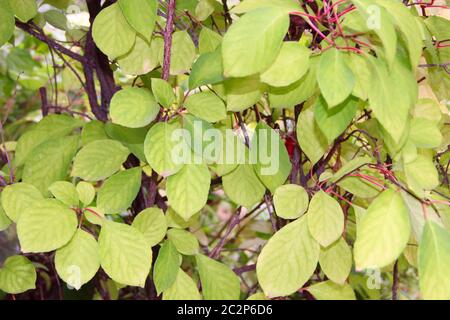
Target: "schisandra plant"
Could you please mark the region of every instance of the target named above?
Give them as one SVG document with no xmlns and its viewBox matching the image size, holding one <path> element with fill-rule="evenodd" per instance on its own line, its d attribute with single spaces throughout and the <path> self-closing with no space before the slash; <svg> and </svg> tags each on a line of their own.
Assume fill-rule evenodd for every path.
<svg viewBox="0 0 450 320">
<path fill-rule="evenodd" d="M 85 0 L 0 0 L 1 159 L 0 262 L 0 288 L 6 298 L 48 299 L 70 297 L 105 299 L 266 299 L 283 297 L 291 299 L 450 299 L 450 210 L 449 167 L 450 117 L 448 105 L 450 82 L 450 26 L 445 1 L 345 0 Z"/>
</svg>

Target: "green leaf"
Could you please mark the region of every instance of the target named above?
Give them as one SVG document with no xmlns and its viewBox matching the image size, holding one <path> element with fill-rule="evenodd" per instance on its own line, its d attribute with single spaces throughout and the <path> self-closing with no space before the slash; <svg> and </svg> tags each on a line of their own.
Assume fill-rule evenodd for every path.
<svg viewBox="0 0 450 320">
<path fill-rule="evenodd" d="M 99 246 L 94 237 L 85 231 L 78 229 L 77 231 L 69 243 L 56 251 L 55 258 L 55 267 L 58 274 L 67 284 L 78 290 L 86 283 L 90 281 L 97 272 L 100 266 L 99 251 Z"/>
<path fill-rule="evenodd" d="M 81 135 L 81 142 L 82 146 L 84 146 L 94 141 L 108 139 L 108 137 L 106 134 L 105 130 L 105 126 L 103 122 L 97 120 L 93 120 L 85 124 L 82 130 Z"/>
<path fill-rule="evenodd" d="M 158 295 L 173 285 L 177 277 L 181 260 L 177 250 L 173 243 L 169 240 L 166 240 L 162 245 L 159 251 L 154 267 L 153 275 L 153 279 Z"/>
<path fill-rule="evenodd" d="M 355 294 L 352 288 L 349 284 L 345 284 L 341 285 L 334 283 L 331 281 L 322 281 L 324 282 L 317 283 L 305 289 L 309 292 L 318 300 L 356 300 Z"/>
<path fill-rule="evenodd" d="M 322 190 L 320 190 L 312 197 L 307 214 L 308 226 L 311 234 L 315 239 L 318 242 L 324 247 L 328 247 L 341 236 L 344 230 L 344 215 L 340 205 L 337 201 Z"/>
<path fill-rule="evenodd" d="M 136 128 L 129 128 L 115 124 L 110 122 L 105 125 L 105 130 L 107 134 L 111 139 L 116 140 L 120 142 L 134 154 L 140 160 L 144 162 L 145 161 L 144 148 L 144 143 L 146 135 L 148 131 L 148 127 Z"/>
<path fill-rule="evenodd" d="M 368 0 L 352 0 L 358 10 L 358 12 L 366 23 L 366 26 L 376 34 L 381 40 L 388 64 L 392 65 L 396 54 L 397 44 L 397 37 L 391 17 L 385 9 L 379 6 L 373 4 L 373 2 Z"/>
<path fill-rule="evenodd" d="M 53 140 L 67 135 L 72 132 L 76 128 L 82 126 L 83 122 L 66 115 L 51 114 L 43 118 L 42 120 L 29 130 L 24 133 L 19 139 L 17 143 L 15 155 L 16 166 L 24 164 L 28 157 L 32 154 L 36 147 L 49 140 Z"/>
<path fill-rule="evenodd" d="M 302 287 L 311 276 L 316 268 L 319 259 L 320 247 L 318 243 L 312 238 L 308 229 L 306 215 L 287 225 L 274 234 L 269 240 L 262 250 L 258 258 L 256 269 L 258 280 L 266 296 L 270 298 L 282 296 L 287 296 L 295 292 Z"/>
<path fill-rule="evenodd" d="M 205 300 L 237 300 L 240 295 L 240 283 L 239 279 L 233 271 L 226 265 L 200 254 L 196 256 L 196 260 L 200 276 L 202 287 L 202 292 Z"/>
<path fill-rule="evenodd" d="M 0 232 L 6 230 L 12 224 L 12 220 L 10 220 L 8 216 L 6 214 L 1 204 L 1 200 L 0 202 Z"/>
<path fill-rule="evenodd" d="M 316 101 L 314 108 L 314 113 L 316 122 L 320 129 L 327 138 L 328 143 L 331 144 L 339 135 L 345 131 L 353 119 L 360 104 L 360 100 L 351 96 L 338 105 L 331 108 L 326 102 L 322 95 Z"/>
<path fill-rule="evenodd" d="M 376 118 L 393 139 L 396 142 L 400 141 L 406 127 L 408 114 L 410 107 L 407 95 L 405 91 L 399 89 L 399 87 L 403 87 L 405 80 L 403 80 L 399 83 L 398 81 L 394 81 L 395 69 L 389 72 L 387 67 L 380 59 L 370 59 L 371 83 L 368 94 L 370 107 L 371 107 Z"/>
<path fill-rule="evenodd" d="M 275 87 L 282 87 L 290 85 L 300 79 L 307 71 L 309 67 L 309 57 L 312 51 L 296 42 L 291 41 L 287 42 L 283 42 L 281 49 L 274 63 L 265 71 L 261 75 L 261 81 Z"/>
<path fill-rule="evenodd" d="M 359 98 L 364 101 L 368 99 L 368 88 L 370 84 L 371 80 L 371 73 L 368 64 L 367 59 L 363 55 L 351 53 L 345 57 L 347 57 L 347 63 L 355 77 L 355 85 L 352 91 L 352 95 Z"/>
<path fill-rule="evenodd" d="M 89 181 L 98 181 L 106 178 L 118 171 L 129 155 L 129 150 L 123 146 L 120 142 L 112 140 L 99 140 L 92 142 L 82 148 L 75 157 L 71 175 Z"/>
<path fill-rule="evenodd" d="M 143 75 L 151 71 L 156 68 L 159 64 L 159 54 L 163 47 L 163 39 L 155 37 L 150 43 L 138 36 L 137 35 L 135 43 L 132 49 L 125 55 L 118 58 L 117 62 L 120 68 L 125 74 L 132 75 Z"/>
<path fill-rule="evenodd" d="M 175 99 L 175 95 L 173 91 L 172 86 L 166 81 L 162 79 L 154 78 L 151 81 L 152 90 L 157 102 L 163 106 L 167 108 L 168 108 L 174 103 Z"/>
<path fill-rule="evenodd" d="M 172 241 L 178 251 L 179 252 L 184 255 L 195 255 L 199 253 L 199 244 L 197 238 L 191 233 L 185 230 L 179 229 L 169 229 L 167 232 L 168 239 Z"/>
<path fill-rule="evenodd" d="M 420 292 L 423 299 L 430 300 L 446 300 L 450 299 L 450 275 L 448 271 L 450 266 L 450 235 L 449 231 L 442 228 L 432 221 L 428 221 L 425 226 L 421 241 L 419 245 L 419 276 Z"/>
<path fill-rule="evenodd" d="M 328 247 L 326 248 L 322 248 L 320 254 L 319 259 L 319 263 L 322 270 L 329 279 L 338 284 L 344 284 L 346 280 L 350 273 L 352 265 L 352 252 L 349 246 L 342 236 L 340 239 Z"/>
<path fill-rule="evenodd" d="M 409 239 L 411 226 L 408 214 L 408 210 L 399 192 L 389 189 L 382 192 L 370 205 L 366 213 L 361 220 L 358 230 L 356 241 L 354 247 L 354 257 L 357 271 L 366 268 L 382 268 L 395 261 L 405 248 Z"/>
<path fill-rule="evenodd" d="M 166 234 L 167 228 L 167 221 L 165 216 L 161 209 L 153 207 L 145 209 L 136 216 L 133 221 L 132 226 L 137 229 L 143 233 L 148 245 L 152 247 L 158 243 L 163 239 Z"/>
<path fill-rule="evenodd" d="M 423 197 L 425 196 L 424 191 L 432 190 L 439 185 L 439 175 L 435 165 L 431 159 L 423 155 L 418 155 L 414 161 L 404 164 L 404 169 L 408 186 L 412 190 L 420 196 Z"/>
<path fill-rule="evenodd" d="M 436 123 L 427 119 L 419 118 L 414 118 L 411 122 L 409 137 L 416 147 L 423 148 L 436 148 L 440 146 L 443 138 L 441 133 Z"/>
<path fill-rule="evenodd" d="M 82 181 L 81 181 L 77 184 L 76 188 L 78 195 L 79 199 L 84 206 L 87 206 L 91 204 L 95 197 L 96 192 L 94 187 L 89 183 Z"/>
<path fill-rule="evenodd" d="M 144 287 L 146 279 L 150 271 L 152 259 L 152 252 L 150 247 L 145 239 L 144 235 L 138 230 L 131 226 L 121 223 L 105 220 L 101 229 L 99 237 L 100 255 L 100 262 L 103 269 L 113 280 L 119 283 L 127 285 Z"/>
<path fill-rule="evenodd" d="M 67 178 L 70 165 L 75 154 L 78 148 L 79 140 L 79 136 L 69 136 L 48 141 L 38 146 L 26 160 L 22 176 L 22 181 L 28 183 L 32 184 L 38 188 L 44 195 L 48 195 L 48 189 L 51 184 L 56 181 L 64 180 Z"/>
<path fill-rule="evenodd" d="M 12 9 L 9 5 L 9 1 L 7 0 L 0 0 L 0 6 L 3 10 L 0 10 L 0 47 L 4 44 L 13 36 L 15 28 L 15 24 L 14 15 Z"/>
<path fill-rule="evenodd" d="M 12 221 L 17 222 L 22 212 L 31 207 L 38 201 L 43 199 L 43 197 L 39 190 L 35 187 L 33 185 L 21 182 L 6 186 L 1 193 L 1 203 L 4 210 L 6 214 Z"/>
<path fill-rule="evenodd" d="M 136 197 L 139 191 L 141 184 L 141 168 L 133 168 L 127 170 L 121 171 L 113 175 L 106 180 L 98 192 L 97 199 L 97 206 L 107 214 L 114 214 L 121 213 L 129 208 Z"/>
<path fill-rule="evenodd" d="M 144 150 L 146 159 L 150 166 L 159 174 L 165 177 L 176 173 L 181 169 L 182 165 L 174 162 L 172 152 L 177 143 L 173 137 L 176 131 L 181 129 L 180 123 L 176 122 L 160 122 L 153 125 L 148 132 L 144 144 Z"/>
<path fill-rule="evenodd" d="M 303 11 L 300 5 L 294 0 L 243 0 L 236 6 L 231 9 L 230 12 L 238 14 L 247 12 L 255 10 L 261 8 L 273 7 L 283 9 L 287 12 L 296 11 Z"/>
<path fill-rule="evenodd" d="M 57 181 L 52 184 L 49 188 L 49 190 L 56 199 L 69 206 L 70 207 L 77 207 L 79 203 L 79 199 L 77 190 L 73 184 L 69 182 L 65 181 Z"/>
<path fill-rule="evenodd" d="M 278 108 L 293 108 L 294 106 L 303 102 L 310 98 L 317 90 L 316 71 L 317 67 L 317 58 L 311 58 L 310 63 L 311 65 L 308 72 L 299 80 L 288 86 L 284 87 L 268 87 L 268 95 L 271 107 Z"/>
<path fill-rule="evenodd" d="M 369 164 L 373 162 L 373 161 L 370 157 L 366 156 L 360 156 L 352 159 L 346 163 L 335 173 L 334 173 L 332 177 L 327 180 L 330 182 L 336 182 L 340 180 L 343 177 L 347 175 L 352 172 L 353 172 L 367 164 Z"/>
<path fill-rule="evenodd" d="M 201 296 L 197 288 L 196 284 L 190 276 L 188 275 L 180 268 L 177 273 L 176 279 L 175 280 L 171 287 L 166 290 L 163 294 L 162 300 L 201 300 Z"/>
<path fill-rule="evenodd" d="M 222 44 L 222 49 L 224 72 L 227 77 L 243 77 L 252 75 L 266 70 L 275 60 L 281 47 L 283 40 L 289 26 L 289 17 L 286 11 L 278 8 L 268 7 L 249 12 L 231 25 L 224 37 Z"/>
<path fill-rule="evenodd" d="M 188 96 L 185 102 L 185 106 L 188 111 L 195 116 L 200 118 L 209 122 L 217 122 L 226 118 L 226 108 L 224 102 L 215 94 L 211 92 L 201 92 Z"/>
<path fill-rule="evenodd" d="M 153 0 L 119 0 L 118 2 L 124 16 L 129 25 L 135 29 L 139 33 L 148 41 L 150 42 L 151 38 L 155 25 L 157 14 L 158 2 Z"/>
<path fill-rule="evenodd" d="M 186 220 L 199 211 L 205 206 L 209 192 L 211 177 L 210 173 L 206 164 L 186 164 L 179 172 L 174 175 L 168 177 L 166 190 L 169 204 L 176 212 Z"/>
<path fill-rule="evenodd" d="M 189 78 L 189 89 L 193 89 L 197 87 L 209 84 L 215 84 L 219 82 L 223 81 L 223 71 L 221 51 L 220 48 L 212 52 L 208 52 L 200 55 L 193 65 L 191 71 Z"/>
<path fill-rule="evenodd" d="M 343 102 L 352 92 L 355 85 L 355 76 L 347 64 L 345 54 L 334 48 L 332 48 L 321 54 L 317 72 L 317 81 L 322 94 L 326 101 L 329 108 L 333 108 Z"/>
<path fill-rule="evenodd" d="M 393 20 L 395 24 L 405 39 L 409 53 L 410 63 L 415 68 L 419 62 L 420 57 L 422 52 L 422 46 L 423 46 L 420 27 L 416 19 L 412 13 L 407 7 L 402 4 L 398 2 L 386 0 L 377 0 L 377 3 L 384 7 L 389 13 L 389 15 Z"/>
<path fill-rule="evenodd" d="M 204 21 L 205 20 L 213 13 L 215 9 L 214 4 L 215 6 L 215 1 L 213 0 L 199 0 L 197 5 L 195 9 L 195 14 L 196 18 L 200 21 Z"/>
<path fill-rule="evenodd" d="M 299 217 L 305 213 L 307 209 L 309 201 L 308 194 L 304 188 L 298 185 L 292 184 L 289 184 L 278 187 L 275 191 L 273 199 L 276 212 L 277 216 L 286 219 L 295 219 Z"/>
<path fill-rule="evenodd" d="M 216 51 L 216 50 L 220 45 L 222 41 L 222 36 L 216 32 L 206 27 L 202 27 L 202 28 L 199 35 L 199 53 L 202 54 Z"/>
<path fill-rule="evenodd" d="M 37 279 L 36 271 L 34 265 L 26 257 L 22 256 L 12 256 L 7 258 L 0 270 L 0 290 L 1 290 L 10 294 L 18 294 L 26 291 L 31 289 L 35 289 L 36 277 Z"/>
<path fill-rule="evenodd" d="M 259 101 L 264 91 L 264 87 L 261 83 L 258 76 L 250 76 L 243 78 L 229 78 L 224 81 L 225 90 L 227 106 L 227 111 L 233 111 L 237 112 L 242 111 L 252 106 Z"/>
<path fill-rule="evenodd" d="M 290 158 L 285 145 L 276 131 L 263 122 L 259 122 L 255 129 L 251 143 L 251 151 L 256 161 L 254 168 L 257 175 L 263 184 L 273 193 L 275 189 L 285 183 L 286 180 L 290 174 L 292 166 L 291 163 Z"/>
<path fill-rule="evenodd" d="M 38 12 L 37 8 L 37 4 L 35 0 L 9 0 L 9 4 L 13 11 L 15 15 L 19 20 L 23 22 L 27 22 L 33 18 L 35 17 Z"/>
<path fill-rule="evenodd" d="M 249 209 L 250 209 L 261 200 L 265 192 L 265 188 L 258 178 L 252 165 L 248 164 L 239 164 L 236 169 L 222 178 L 224 190 L 226 194 L 232 201 Z"/>
<path fill-rule="evenodd" d="M 115 93 L 111 100 L 110 111 L 112 122 L 126 127 L 135 128 L 143 127 L 151 123 L 156 117 L 159 112 L 159 107 L 150 91 L 144 88 L 130 87 L 129 88 L 123 89 Z"/>
<path fill-rule="evenodd" d="M 102 9 L 96 17 L 92 26 L 92 36 L 98 48 L 104 53 L 109 56 L 110 59 L 115 59 L 129 52 L 135 42 L 136 36 L 136 32 L 128 23 L 122 12 L 122 11 L 118 3 L 115 3 L 103 9 Z"/>
<path fill-rule="evenodd" d="M 296 129 L 298 143 L 309 159 L 314 165 L 326 152 L 328 148 L 328 144 L 326 138 L 319 128 L 317 123 L 314 118 L 314 113 L 310 108 L 301 112 L 298 119 L 297 126 L 297 131 Z"/>
<path fill-rule="evenodd" d="M 52 251 L 61 247 L 68 243 L 76 231 L 78 223 L 76 213 L 56 200 L 52 199 L 45 199 L 36 202 L 22 212 L 20 218 L 17 223 L 17 232 L 22 252 L 27 253 L 31 252 L 38 253 Z"/>
<path fill-rule="evenodd" d="M 185 31 L 177 31 L 173 33 L 172 40 L 171 58 L 170 67 L 170 75 L 177 75 L 182 74 L 189 71 L 194 60 L 196 54 L 195 50 L 195 46 L 188 32 L 184 30 Z M 163 53 L 161 50 L 160 55 L 160 64 L 163 65 Z"/>
</svg>

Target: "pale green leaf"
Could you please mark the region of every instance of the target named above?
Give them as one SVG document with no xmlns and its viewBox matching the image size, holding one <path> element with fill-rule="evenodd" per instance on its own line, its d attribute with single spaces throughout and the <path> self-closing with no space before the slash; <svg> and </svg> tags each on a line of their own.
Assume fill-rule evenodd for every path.
<svg viewBox="0 0 450 320">
<path fill-rule="evenodd" d="M 277 216 L 281 217 L 285 219 L 295 219 L 299 217 L 305 213 L 307 209 L 309 201 L 308 194 L 304 188 L 298 185 L 292 184 L 289 184 L 278 187 L 275 191 L 273 198 L 275 209 Z"/>
<path fill-rule="evenodd" d="M 95 19 L 92 28 L 92 36 L 98 48 L 104 53 L 112 59 L 115 59 L 125 54 L 131 50 L 135 42 L 136 36 L 136 32 L 128 23 L 122 12 L 122 11 L 118 3 L 114 3 L 100 11 L 100 12 Z"/>
<path fill-rule="evenodd" d="M 252 106 L 259 101 L 261 97 L 264 90 L 265 85 L 261 84 L 258 76 L 248 76 L 250 77 L 238 78 L 230 78 L 225 80 L 224 84 L 227 106 L 227 111 L 236 111 L 234 112 L 242 111 Z"/>
<path fill-rule="evenodd" d="M 324 282 L 317 283 L 305 289 L 314 296 L 318 300 L 356 300 L 355 294 L 352 288 L 349 284 L 345 284 L 341 285 L 334 283 L 331 281 L 322 281 Z"/>
<path fill-rule="evenodd" d="M 132 27 L 139 33 L 148 41 L 150 41 L 155 25 L 157 14 L 158 2 L 154 0 L 119 0 L 118 2 L 123 15 L 130 26 Z"/>
<path fill-rule="evenodd" d="M 312 51 L 296 42 L 291 41 L 287 42 L 283 42 L 281 49 L 274 63 L 265 71 L 261 75 L 261 81 L 275 87 L 282 87 L 290 85 L 301 78 L 307 71 L 309 67 L 309 57 Z"/>
<path fill-rule="evenodd" d="M 206 27 L 202 27 L 202 28 L 199 35 L 199 53 L 202 54 L 216 51 L 217 47 L 218 48 L 222 41 L 222 36 L 216 32 Z"/>
<path fill-rule="evenodd" d="M 89 181 L 96 181 L 105 179 L 118 171 L 129 155 L 129 150 L 123 146 L 120 142 L 112 140 L 97 140 L 85 146 L 79 151 L 75 157 L 71 175 Z"/>
<path fill-rule="evenodd" d="M 49 188 L 49 190 L 56 199 L 67 205 L 71 207 L 77 207 L 79 203 L 79 199 L 77 191 L 75 187 L 72 183 L 65 181 L 55 181 Z"/>
<path fill-rule="evenodd" d="M 134 168 L 122 171 L 121 171 L 113 175 L 106 180 L 98 192 L 97 197 L 97 206 L 107 214 L 116 214 L 127 210 L 131 205 L 138 193 L 141 185 L 141 168 Z"/>
<path fill-rule="evenodd" d="M 17 222 L 22 212 L 28 208 L 33 206 L 36 202 L 43 199 L 43 196 L 37 188 L 30 184 L 25 183 L 21 182 L 6 186 L 1 193 L 1 203 L 4 210 L 6 214 L 12 221 Z"/>
<path fill-rule="evenodd" d="M 302 287 L 313 274 L 319 260 L 320 246 L 312 237 L 308 229 L 306 215 L 285 226 L 272 236 L 259 255 L 256 268 L 258 280 L 266 296 L 270 298 L 289 295 L 295 292 Z"/>
<path fill-rule="evenodd" d="M 350 273 L 352 265 L 352 253 L 351 249 L 347 243 L 344 238 L 340 238 L 340 239 L 328 247 L 326 248 L 322 248 L 319 259 L 319 263 L 322 270 L 329 279 L 336 283 L 340 284 L 344 284 L 346 280 Z"/>
<path fill-rule="evenodd" d="M 430 120 L 422 118 L 416 118 L 411 121 L 411 125 L 410 129 L 409 138 L 417 147 L 422 148 L 436 148 L 440 146 L 443 138 L 438 126 L 436 123 Z"/>
<path fill-rule="evenodd" d="M 275 189 L 285 183 L 291 171 L 292 165 L 285 145 L 276 131 L 263 122 L 259 122 L 255 129 L 251 143 L 251 152 L 256 162 L 254 168 L 257 175 L 263 184 L 273 193 Z"/>
<path fill-rule="evenodd" d="M 106 134 L 105 130 L 105 126 L 103 122 L 97 120 L 93 120 L 85 124 L 82 130 L 81 135 L 81 142 L 82 146 L 84 146 L 96 140 L 101 140 L 108 139 L 108 136 Z"/>
<path fill-rule="evenodd" d="M 0 202 L 0 232 L 5 230 L 12 224 L 12 220 L 7 216 L 1 204 L 1 200 Z"/>
<path fill-rule="evenodd" d="M 424 191 L 432 190 L 439 185 L 439 175 L 434 163 L 431 159 L 423 155 L 418 155 L 414 161 L 404 164 L 404 169 L 407 183 L 410 189 L 411 189 L 420 196 L 423 197 L 424 195 Z"/>
<path fill-rule="evenodd" d="M 13 36 L 15 28 L 15 22 L 14 15 L 12 9 L 9 5 L 9 1 L 7 0 L 0 0 L 0 7 L 2 8 L 0 11 L 0 47 L 4 44 Z"/>
<path fill-rule="evenodd" d="M 196 53 L 195 50 L 195 46 L 188 32 L 184 30 L 185 31 L 177 31 L 173 34 L 172 39 L 170 70 L 170 75 L 177 75 L 182 74 L 190 70 L 192 64 L 195 58 Z M 160 55 L 160 64 L 163 65 L 163 50 L 161 50 Z"/>
<path fill-rule="evenodd" d="M 48 141 L 38 146 L 26 160 L 22 175 L 22 181 L 28 183 L 32 184 L 40 190 L 45 195 L 49 194 L 48 188 L 53 182 L 63 180 L 67 178 L 71 162 L 78 148 L 79 140 L 79 136 L 68 136 Z"/>
<path fill-rule="evenodd" d="M 143 127 L 151 123 L 156 117 L 159 112 L 159 107 L 153 96 L 149 90 L 143 88 L 129 87 L 130 88 L 123 89 L 115 93 L 111 100 L 110 107 L 110 114 L 113 123 L 132 128 L 136 128 Z"/>
<path fill-rule="evenodd" d="M 176 212 L 186 220 L 203 208 L 207 200 L 209 192 L 211 177 L 210 173 L 206 164 L 186 164 L 179 172 L 174 175 L 168 177 L 166 190 L 169 204 Z"/>
<path fill-rule="evenodd" d="M 287 12 L 296 11 L 303 11 L 300 5 L 294 0 L 243 0 L 236 6 L 229 11 L 237 14 L 243 13 L 257 9 L 262 8 L 273 7 L 283 9 Z"/>
<path fill-rule="evenodd" d="M 99 251 L 99 247 L 97 242 L 94 237 L 85 231 L 78 229 L 77 231 L 69 243 L 56 251 L 55 258 L 55 267 L 58 274 L 67 284 L 78 290 L 86 283 L 90 281 L 97 272 L 100 266 Z"/>
<path fill-rule="evenodd" d="M 312 163 L 316 163 L 326 152 L 328 148 L 328 144 L 326 138 L 319 128 L 314 118 L 314 112 L 310 108 L 301 112 L 298 119 L 297 126 L 297 131 L 296 129 L 298 143 L 309 159 Z"/>
<path fill-rule="evenodd" d="M 172 286 L 176 279 L 179 269 L 180 261 L 180 257 L 176 248 L 174 244 L 170 240 L 166 240 L 161 246 L 154 267 L 153 275 L 153 279 L 158 296 L 162 292 Z"/>
<path fill-rule="evenodd" d="M 236 169 L 222 178 L 224 190 L 227 195 L 232 201 L 249 209 L 250 209 L 261 200 L 264 195 L 265 189 L 264 185 L 259 180 L 252 165 L 248 164 L 239 164 Z"/>
<path fill-rule="evenodd" d="M 344 215 L 340 205 L 337 201 L 322 190 L 320 190 L 311 199 L 307 214 L 308 226 L 311 234 L 323 247 L 327 247 L 335 241 L 342 235 L 344 228 Z"/>
<path fill-rule="evenodd" d="M 131 50 L 125 55 L 121 56 L 116 60 L 120 68 L 125 74 L 132 75 L 142 75 L 147 73 L 151 71 L 156 68 L 159 64 L 159 54 L 163 47 L 163 39 L 156 37 L 152 39 L 151 43 L 149 43 L 145 40 L 138 36 L 137 35 L 135 43 Z"/>
<path fill-rule="evenodd" d="M 195 116 L 200 118 L 209 122 L 216 122 L 222 120 L 226 118 L 226 110 L 225 103 L 215 94 L 211 92 L 201 92 L 188 96 L 185 102 L 185 106 L 187 110 Z"/>
<path fill-rule="evenodd" d="M 36 16 L 38 12 L 37 4 L 35 0 L 9 0 L 9 4 L 13 11 L 15 15 L 19 20 L 23 22 L 27 22 Z"/>
<path fill-rule="evenodd" d="M 151 127 L 145 139 L 144 146 L 145 157 L 150 166 L 159 174 L 166 177 L 179 171 L 182 166 L 180 163 L 175 163 L 172 152 L 178 142 L 173 138 L 177 131 L 181 130 L 181 125 L 177 122 L 159 122 Z"/>
<path fill-rule="evenodd" d="M 203 255 L 196 255 L 196 260 L 200 276 L 202 287 L 202 292 L 205 300 L 237 300 L 240 295 L 240 283 L 239 279 L 233 271 L 226 265 Z"/>
<path fill-rule="evenodd" d="M 334 48 L 332 48 L 321 54 L 317 72 L 317 81 L 322 94 L 326 101 L 329 108 L 333 108 L 343 102 L 352 92 L 355 85 L 355 76 L 347 64 L 345 54 Z"/>
<path fill-rule="evenodd" d="M 432 300 L 450 300 L 450 274 L 448 271 L 450 267 L 450 235 L 449 231 L 444 229 L 433 222 L 429 221 L 425 226 L 421 241 L 419 245 L 419 274 L 420 292 L 423 299 Z"/>
<path fill-rule="evenodd" d="M 151 248 L 148 244 L 143 234 L 138 230 L 131 226 L 121 223 L 105 220 L 101 229 L 99 237 L 100 255 L 100 262 L 103 269 L 113 280 L 119 283 L 132 286 L 139 286 L 143 288 L 145 285 L 146 279 L 150 271 L 152 260 L 152 253 Z"/>
<path fill-rule="evenodd" d="M 275 60 L 281 47 L 283 39 L 289 27 L 289 17 L 286 11 L 280 8 L 268 7 L 252 11 L 246 14 L 231 25 L 224 37 L 222 44 L 222 49 L 224 72 L 226 76 L 235 77 L 243 77 L 252 75 L 266 70 Z"/>
<path fill-rule="evenodd" d="M 18 294 L 26 291 L 31 289 L 35 289 L 36 285 L 35 285 L 37 276 L 35 268 L 33 264 L 26 257 L 22 256 L 12 256 L 7 258 L 0 270 L 0 290 L 12 294 Z"/>
<path fill-rule="evenodd" d="M 411 228 L 408 214 L 408 210 L 399 192 L 389 189 L 382 192 L 370 205 L 366 213 L 361 220 L 358 230 L 356 241 L 354 247 L 354 258 L 357 271 L 366 268 L 381 268 L 386 266 L 395 261 L 405 248 L 409 239 Z"/>
<path fill-rule="evenodd" d="M 175 95 L 173 91 L 172 86 L 166 81 L 162 79 L 154 78 L 151 81 L 152 90 L 157 102 L 163 106 L 167 108 L 168 108 L 172 105 L 175 100 Z"/>
<path fill-rule="evenodd" d="M 58 201 L 53 199 L 45 199 L 34 203 L 34 205 L 26 209 L 22 212 L 17 224 L 17 232 L 22 252 L 27 253 L 31 252 L 36 253 L 47 252 L 52 251 L 61 247 L 68 243 L 76 231 L 78 223 L 76 213 Z"/>
<path fill-rule="evenodd" d="M 208 52 L 200 55 L 193 65 L 191 71 L 189 78 L 189 88 L 193 89 L 197 87 L 209 84 L 215 84 L 223 80 L 223 73 L 222 58 L 220 48 L 212 52 Z"/>
<path fill-rule="evenodd" d="M 77 184 L 76 188 L 78 195 L 79 199 L 84 206 L 87 206 L 91 204 L 94 199 L 96 193 L 95 189 L 92 185 L 92 184 L 82 181 L 81 181 Z"/>
<path fill-rule="evenodd" d="M 142 232 L 149 246 L 154 246 L 162 240 L 166 234 L 167 228 L 167 221 L 165 216 L 161 209 L 154 207 L 145 209 L 136 216 L 133 221 L 132 226 Z"/>
<path fill-rule="evenodd" d="M 163 300 L 201 300 L 201 296 L 199 292 L 196 284 L 190 276 L 188 275 L 180 268 L 178 272 L 175 280 L 171 287 L 166 290 L 163 294 Z"/>
<path fill-rule="evenodd" d="M 184 255 L 195 255 L 199 253 L 199 244 L 197 238 L 191 233 L 185 230 L 179 229 L 171 229 L 167 231 L 167 235 L 168 239 L 172 241 L 176 248 L 178 252 Z"/>
</svg>

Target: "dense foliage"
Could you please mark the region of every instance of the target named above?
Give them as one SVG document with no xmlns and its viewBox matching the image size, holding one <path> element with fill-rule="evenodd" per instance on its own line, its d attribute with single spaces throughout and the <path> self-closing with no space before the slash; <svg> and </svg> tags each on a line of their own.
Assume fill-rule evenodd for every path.
<svg viewBox="0 0 450 320">
<path fill-rule="evenodd" d="M 450 299 L 450 230 L 449 149 L 450 27 L 446 1 L 346 0 L 85 0 L 0 0 L 1 207 L 0 213 L 0 295 L 7 299 L 270 299 Z"/>
</svg>

